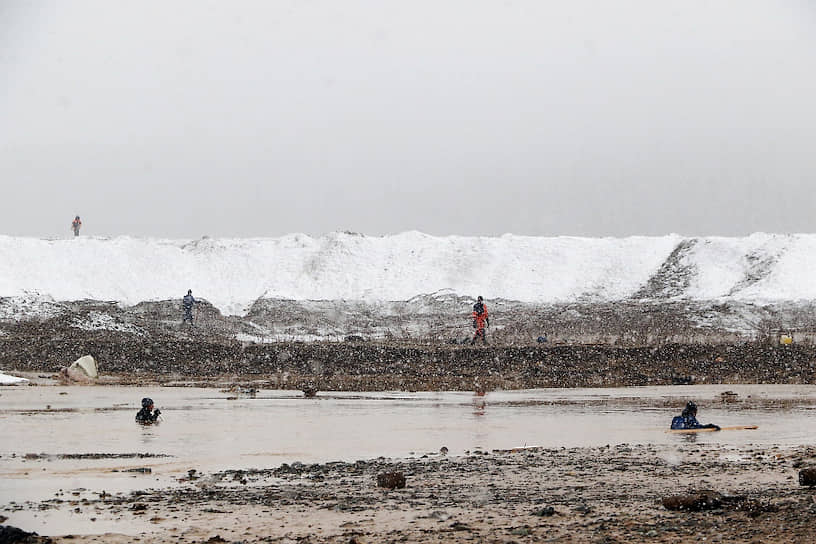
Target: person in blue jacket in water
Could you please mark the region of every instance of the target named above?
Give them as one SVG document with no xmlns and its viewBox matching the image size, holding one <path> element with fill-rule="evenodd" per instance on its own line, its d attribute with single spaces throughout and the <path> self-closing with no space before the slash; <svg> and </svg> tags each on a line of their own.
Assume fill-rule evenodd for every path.
<svg viewBox="0 0 816 544">
<path fill-rule="evenodd" d="M 711 429 L 720 430 L 719 426 L 712 424 L 703 425 L 696 419 L 697 411 L 697 406 L 693 401 L 689 401 L 680 416 L 676 416 L 672 420 L 670 428 L 674 430 L 697 429 Z"/>
</svg>

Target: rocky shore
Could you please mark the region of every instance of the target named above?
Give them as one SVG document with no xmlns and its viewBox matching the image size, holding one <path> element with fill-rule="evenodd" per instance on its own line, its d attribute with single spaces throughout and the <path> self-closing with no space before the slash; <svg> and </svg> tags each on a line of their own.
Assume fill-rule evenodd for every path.
<svg viewBox="0 0 816 544">
<path fill-rule="evenodd" d="M 108 331 L 85 331 L 76 329 L 27 325 L 0 337 L 0 369 L 51 374 L 83 355 L 90 354 L 97 359 L 103 376 L 114 376 L 122 383 L 194 383 L 199 386 L 222 381 L 253 382 L 257 387 L 299 389 L 308 385 L 319 390 L 442 390 L 507 389 L 559 387 L 667 385 L 694 383 L 773 383 L 816 384 L 816 347 L 804 344 L 774 345 L 762 342 L 746 342 L 723 344 L 666 344 L 651 346 L 508 344 L 484 346 L 456 345 L 434 342 L 365 341 L 358 339 L 339 342 L 238 342 L 225 336 L 193 330 L 187 334 L 142 336 Z"/>
<path fill-rule="evenodd" d="M 244 316 L 225 316 L 205 300 L 196 306 L 196 327 L 182 326 L 178 301 L 144 302 L 132 307 L 105 301 L 45 302 L 39 299 L 0 298 L 0 370 L 52 374 L 85 354 L 96 357 L 103 377 L 126 383 L 194 383 L 201 386 L 223 381 L 252 382 L 254 387 L 329 390 L 478 390 L 550 387 L 621 386 L 699 383 L 816 383 L 816 344 L 808 331 L 816 330 L 812 305 L 758 306 L 746 303 L 637 302 L 531 305 L 502 300 L 490 301 L 493 326 L 488 332 L 489 346 L 469 346 L 468 300 L 452 296 L 426 296 L 399 303 L 369 304 L 351 301 L 258 300 Z M 780 346 L 781 330 L 794 343 Z"/>
<path fill-rule="evenodd" d="M 280 542 L 285 543 L 579 542 L 596 543 L 656 542 L 812 543 L 812 520 L 816 510 L 814 490 L 797 484 L 797 472 L 816 463 L 816 449 L 808 447 L 783 448 L 700 444 L 679 437 L 677 446 L 621 445 L 592 448 L 578 448 L 477 451 L 451 458 L 438 451 L 403 460 L 386 459 L 306 465 L 298 463 L 267 469 L 227 471 L 203 474 L 192 471 L 174 487 L 114 495 L 90 491 L 83 497 L 59 497 L 39 503 L 15 505 L 40 511 L 71 510 L 78 516 L 125 521 L 142 520 L 146 528 L 136 539 L 142 543 Z M 111 534 L 51 536 L 58 543 L 133 542 L 134 536 Z M 378 474 L 401 472 L 405 479 L 405 487 L 378 487 Z M 690 509 L 675 510 L 672 501 L 689 496 L 705 498 Z"/>
</svg>

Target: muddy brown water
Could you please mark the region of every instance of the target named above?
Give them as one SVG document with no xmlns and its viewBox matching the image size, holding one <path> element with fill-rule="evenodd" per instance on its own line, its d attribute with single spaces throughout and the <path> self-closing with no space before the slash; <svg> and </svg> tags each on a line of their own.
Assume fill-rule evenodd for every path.
<svg viewBox="0 0 816 544">
<path fill-rule="evenodd" d="M 453 456 L 475 450 L 507 449 L 526 446 L 563 447 L 632 444 L 665 444 L 686 447 L 690 440 L 703 443 L 794 446 L 816 444 L 816 386 L 788 385 L 712 385 L 591 389 L 550 389 L 490 392 L 483 396 L 462 392 L 384 393 L 320 392 L 316 398 L 304 398 L 301 392 L 260 390 L 253 396 L 214 389 L 174 388 L 22 386 L 0 387 L 0 506 L 10 523 L 46 534 L 114 530 L 101 520 L 89 527 L 87 518 L 60 511 L 42 512 L 16 508 L 16 504 L 49 499 L 79 500 L 109 493 L 176 485 L 192 469 L 203 473 L 227 469 L 267 468 L 286 463 L 436 455 L 444 445 Z M 700 403 L 699 420 L 724 425 L 760 425 L 758 430 L 699 434 L 691 438 L 663 432 L 688 398 Z M 133 422 L 141 397 L 151 396 L 163 413 L 160 425 L 142 427 Z M 736 392 L 736 402 L 727 404 L 720 399 L 722 391 Z M 113 457 L 79 456 L 73 454 L 117 454 Z M 137 457 L 138 453 L 162 455 L 155 457 Z M 149 472 L 127 472 L 150 468 Z"/>
</svg>

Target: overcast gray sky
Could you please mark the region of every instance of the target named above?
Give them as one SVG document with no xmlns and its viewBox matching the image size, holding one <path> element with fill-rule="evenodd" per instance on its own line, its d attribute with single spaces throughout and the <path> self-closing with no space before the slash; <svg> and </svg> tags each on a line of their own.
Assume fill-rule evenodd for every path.
<svg viewBox="0 0 816 544">
<path fill-rule="evenodd" d="M 0 166 L 2 234 L 66 237 L 74 214 L 82 215 L 85 234 L 177 237 L 222 236 L 276 236 L 294 231 L 317 235 L 338 229 L 379 235 L 417 229 L 430 234 L 493 235 L 503 234 L 613 236 L 636 234 L 741 235 L 752 232 L 816 232 L 816 2 L 806 1 L 504 0 L 266 0 L 222 1 L 0 0 Z"/>
</svg>

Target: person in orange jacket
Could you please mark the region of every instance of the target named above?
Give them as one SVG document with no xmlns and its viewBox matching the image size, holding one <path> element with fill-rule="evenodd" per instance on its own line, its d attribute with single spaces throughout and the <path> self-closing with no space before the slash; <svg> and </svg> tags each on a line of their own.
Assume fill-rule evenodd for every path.
<svg viewBox="0 0 816 544">
<path fill-rule="evenodd" d="M 477 339 L 481 337 L 485 345 L 487 345 L 485 327 L 489 327 L 488 309 L 483 302 L 483 296 L 478 296 L 477 301 L 474 305 L 472 314 L 473 322 L 473 326 L 476 330 L 476 331 L 470 345 L 474 345 Z"/>
</svg>

